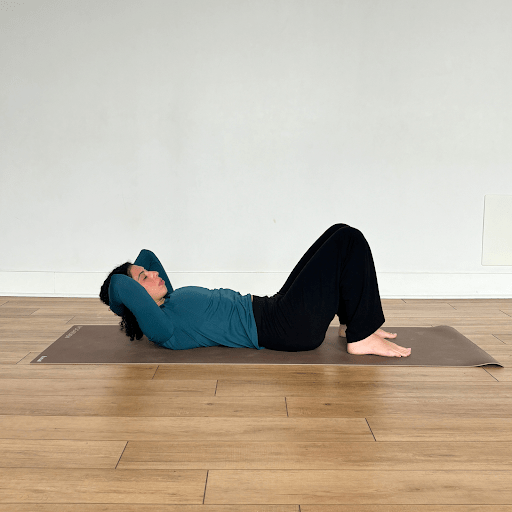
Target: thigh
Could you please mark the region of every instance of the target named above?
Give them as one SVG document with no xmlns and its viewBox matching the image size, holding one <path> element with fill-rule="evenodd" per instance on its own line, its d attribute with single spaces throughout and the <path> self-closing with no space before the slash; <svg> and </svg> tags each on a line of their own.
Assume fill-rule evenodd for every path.
<svg viewBox="0 0 512 512">
<path fill-rule="evenodd" d="M 273 350 L 294 352 L 311 350 L 316 348 L 322 343 L 325 336 L 325 332 L 320 335 L 314 335 L 309 321 L 299 308 L 293 307 L 291 309 L 289 301 L 283 301 L 283 296 L 275 296 L 271 297 L 254 297 L 257 305 L 258 312 L 255 316 L 258 333 L 258 342 L 261 347 Z"/>
<path fill-rule="evenodd" d="M 294 340 L 299 340 L 302 347 L 316 348 L 323 342 L 328 327 L 339 309 L 341 276 L 348 246 L 351 242 L 354 229 L 347 226 L 336 231 L 321 246 L 303 267 L 284 295 L 278 296 L 272 305 L 272 322 L 275 327 L 276 337 L 288 340 L 286 345 L 291 346 Z"/>
</svg>

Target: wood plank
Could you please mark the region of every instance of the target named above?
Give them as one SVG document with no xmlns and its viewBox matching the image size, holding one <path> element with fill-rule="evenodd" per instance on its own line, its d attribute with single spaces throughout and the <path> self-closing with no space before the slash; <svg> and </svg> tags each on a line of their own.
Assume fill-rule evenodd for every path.
<svg viewBox="0 0 512 512">
<path fill-rule="evenodd" d="M 454 312 L 456 309 L 447 302 L 426 303 L 423 301 L 418 304 L 413 304 L 406 302 L 399 301 L 398 303 L 388 304 L 383 300 L 382 305 L 384 312 L 389 311 L 393 312 L 394 311 L 407 311 L 411 312 L 428 310 L 436 312 L 439 311 L 450 311 Z M 493 309 L 499 309 L 498 307 Z"/>
<path fill-rule="evenodd" d="M 242 469 L 278 469 L 329 470 L 333 469 L 354 470 L 395 470 L 400 471 L 463 470 L 470 471 L 479 470 L 512 471 L 512 442 L 376 442 L 329 442 L 252 442 L 152 442 L 130 441 L 122 455 L 118 469 Z"/>
<path fill-rule="evenodd" d="M 494 335 L 479 335 L 475 334 L 473 335 L 466 335 L 467 338 L 477 345 L 481 347 L 485 345 L 498 345 L 498 346 L 504 343 Z"/>
<path fill-rule="evenodd" d="M 182 505 L 147 505 L 131 504 L 125 503 L 122 507 L 122 512 L 299 512 L 299 505 Z M 7 505 L 0 504 L 0 512 L 120 512 L 119 504 L 54 504 L 56 503 L 48 504 L 41 503 L 35 504 L 26 504 L 12 503 Z M 496 509 L 492 512 L 501 512 L 501 509 Z"/>
<path fill-rule="evenodd" d="M 198 470 L 166 471 L 121 471 L 106 469 L 50 469 L 10 468 L 0 470 L 0 481 L 2 481 L 2 493 L 0 493 L 0 502 L 5 503 L 15 502 L 30 503 L 48 502 L 59 503 L 141 503 L 202 504 L 206 478 L 206 471 Z"/>
<path fill-rule="evenodd" d="M 57 308 L 53 309 L 45 308 L 38 308 L 31 316 L 31 318 L 46 319 L 51 319 L 63 317 L 64 318 L 70 318 L 78 316 L 109 319 L 114 318 L 121 319 L 110 313 L 91 309 L 81 308 Z"/>
<path fill-rule="evenodd" d="M 65 332 L 70 328 L 64 323 L 64 329 L 62 333 L 60 329 L 57 331 L 50 331 L 44 330 L 44 334 L 41 333 L 41 331 L 37 332 L 25 332 L 13 330 L 8 333 L 1 333 L 1 340 L 12 342 L 23 341 L 46 342 L 47 344 L 51 344 L 57 339 Z"/>
<path fill-rule="evenodd" d="M 498 319 L 506 319 L 508 315 L 498 308 L 489 308 L 476 310 L 472 309 L 455 309 L 449 306 L 445 308 L 428 308 L 430 307 L 393 309 L 383 310 L 387 321 L 389 316 L 391 318 L 412 317 L 420 319 L 425 317 L 430 318 L 434 318 L 438 321 L 444 321 L 445 318 L 451 319 L 452 318 L 467 318 Z"/>
<path fill-rule="evenodd" d="M 481 334 L 512 334 L 512 323 L 508 324 L 502 324 L 491 326 L 482 322 L 481 324 L 477 325 L 453 325 L 460 333 L 464 335 Z"/>
<path fill-rule="evenodd" d="M 500 382 L 512 382 L 512 365 L 508 365 L 510 366 L 506 368 L 500 368 L 495 366 L 487 368 L 488 373 Z"/>
<path fill-rule="evenodd" d="M 328 397 L 323 400 L 316 397 L 287 397 L 287 406 L 289 417 L 361 417 L 398 415 L 450 417 L 450 416 L 471 417 L 508 418 L 512 417 L 512 399 L 495 398 L 491 395 L 484 400 L 471 398 L 442 399 L 438 400 L 425 398 L 413 399 L 379 399 L 356 401 L 358 400 L 342 400 L 335 397 Z"/>
<path fill-rule="evenodd" d="M 402 299 L 406 305 L 416 305 L 423 306 L 427 305 L 429 306 L 433 305 L 448 304 L 452 303 L 450 299 Z"/>
<path fill-rule="evenodd" d="M 501 341 L 506 344 L 512 344 L 512 334 L 496 334 L 495 336 Z"/>
<path fill-rule="evenodd" d="M 67 323 L 71 321 L 75 315 L 75 313 L 69 312 L 64 312 L 64 311 L 59 314 L 51 315 L 35 315 L 37 314 L 32 315 L 32 318 L 44 319 L 49 320 L 58 320 L 64 322 L 62 323 Z"/>
<path fill-rule="evenodd" d="M 83 298 L 61 297 L 2 297 L 3 300 L 7 300 L 6 305 L 10 306 L 29 307 L 57 307 L 69 305 L 91 307 L 106 308 L 106 306 L 102 303 L 98 297 L 94 298 Z"/>
<path fill-rule="evenodd" d="M 389 398 L 410 398 L 417 399 L 421 398 L 440 399 L 445 398 L 449 399 L 464 398 L 469 395 L 474 398 L 485 399 L 491 394 L 496 398 L 512 398 L 512 385 L 489 381 L 484 383 L 475 382 L 465 383 L 443 382 L 344 382 L 319 382 L 313 379 L 269 381 L 251 381 L 231 379 L 219 379 L 216 396 L 220 397 L 253 396 L 320 397 L 320 398 L 331 397 L 354 400 L 365 400 Z"/>
<path fill-rule="evenodd" d="M 507 356 L 512 356 L 512 345 L 509 345 L 502 343 L 498 344 L 482 344 L 486 351 L 494 357 Z"/>
<path fill-rule="evenodd" d="M 66 323 L 71 317 L 59 318 L 45 318 L 21 317 L 19 318 L 0 318 L 0 339 L 7 341 L 15 341 L 19 340 L 30 341 L 46 341 L 53 342 L 70 328 Z"/>
<path fill-rule="evenodd" d="M 0 468 L 17 467 L 48 468 L 115 468 L 126 446 L 126 441 L 93 441 L 71 440 L 30 440 L 0 439 Z"/>
<path fill-rule="evenodd" d="M 0 350 L 3 352 L 15 351 L 26 350 L 27 352 L 32 351 L 42 351 L 46 349 L 49 345 L 51 344 L 47 342 L 27 341 L 20 340 L 16 341 L 8 341 L 2 340 L 0 343 Z"/>
<path fill-rule="evenodd" d="M 421 326 L 430 325 L 434 326 L 445 325 L 451 326 L 460 332 L 462 332 L 460 328 L 464 328 L 466 332 L 471 333 L 470 328 L 473 327 L 476 329 L 472 334 L 492 334 L 495 332 L 500 332 L 505 334 L 509 334 L 512 327 L 512 318 L 505 316 L 501 317 L 486 318 L 472 317 L 460 317 L 454 316 L 439 318 L 441 317 L 401 317 L 395 316 L 386 318 L 385 326 Z"/>
<path fill-rule="evenodd" d="M 41 307 L 36 309 L 32 316 L 35 317 L 49 317 L 67 315 L 78 315 L 89 316 L 87 315 L 109 318 L 121 318 L 108 310 L 105 306 L 99 307 L 94 307 L 79 305 L 65 305 L 57 307 Z"/>
<path fill-rule="evenodd" d="M 289 470 L 285 471 L 273 470 L 209 470 L 205 504 L 240 503 L 293 504 L 297 503 L 304 504 L 395 504 L 508 504 L 512 502 L 512 489 L 509 483 L 512 477 L 512 473 L 508 471 L 396 471 L 310 470 Z"/>
<path fill-rule="evenodd" d="M 20 367 L 14 367 L 10 365 L 0 365 L 0 379 L 48 379 L 52 378 L 63 379 L 111 379 L 148 380 L 152 379 L 159 365 L 118 365 L 106 364 L 104 365 L 32 365 Z"/>
<path fill-rule="evenodd" d="M 402 299 L 381 299 L 382 304 L 385 308 L 386 307 L 394 305 L 401 306 L 405 305 L 405 301 Z"/>
<path fill-rule="evenodd" d="M 154 397 L 146 395 L 140 396 L 113 396 L 109 397 L 95 396 L 20 396 L 0 395 L 0 415 L 58 415 L 67 416 L 147 416 L 160 417 L 164 416 L 215 417 L 286 417 L 286 406 L 284 398 L 278 397 L 249 397 L 241 399 L 210 397 Z"/>
<path fill-rule="evenodd" d="M 488 307 L 491 308 L 512 308 L 512 299 L 495 298 L 495 299 L 490 298 L 482 299 L 453 299 L 449 298 L 437 299 L 409 299 L 407 298 L 403 300 L 405 307 L 410 307 L 414 306 L 419 307 L 432 307 L 439 306 L 446 304 L 454 308 L 475 308 L 480 309 Z M 384 299 L 382 302 L 384 308 Z"/>
<path fill-rule="evenodd" d="M 341 382 L 360 382 L 364 381 L 385 382 L 422 382 L 441 381 L 462 382 L 489 381 L 493 380 L 483 368 L 446 368 L 424 367 L 381 367 L 375 366 L 369 367 L 357 366 L 323 365 L 208 365 L 191 364 L 187 365 L 167 364 L 159 366 L 154 377 L 155 380 L 166 379 L 217 379 L 220 375 L 225 379 L 234 379 L 252 381 L 259 379 L 272 380 L 284 378 L 293 379 L 316 378 L 323 381 L 329 381 L 337 385 Z"/>
<path fill-rule="evenodd" d="M 373 442 L 374 438 L 364 418 L 253 418 L 169 417 L 47 416 L 0 416 L 0 437 L 7 439 L 61 439 L 171 441 L 175 442 L 198 441 L 241 441 L 246 442 L 271 440 L 275 442 L 292 440 L 298 442 L 333 442 L 342 439 L 346 442 Z"/>
<path fill-rule="evenodd" d="M 12 318 L 0 318 L 0 332 L 8 331 L 10 329 L 17 328 L 25 330 L 30 330 L 47 329 L 54 330 L 62 327 L 64 323 L 64 320 L 57 318 L 47 318 L 30 316 L 28 317 L 22 317 L 14 319 Z"/>
<path fill-rule="evenodd" d="M 448 321 L 439 321 L 439 319 L 435 317 L 424 317 L 426 318 L 405 316 L 403 317 L 387 315 L 385 323 L 384 322 L 383 327 L 391 331 L 393 327 L 430 327 L 436 325 L 448 325 Z"/>
<path fill-rule="evenodd" d="M 14 318 L 25 317 L 29 316 L 38 310 L 34 308 L 11 307 L 5 306 L 0 306 L 0 317 L 5 318 Z"/>
<path fill-rule="evenodd" d="M 139 396 L 144 395 L 153 396 L 178 396 L 183 395 L 198 396 L 215 396 L 217 381 L 213 380 L 168 380 L 164 381 L 115 379 L 26 379 L 0 379 L 0 395 L 37 396 L 64 396 L 71 395 L 77 397 L 85 395 L 104 396 Z"/>
<path fill-rule="evenodd" d="M 405 416 L 401 417 L 391 416 L 371 416 L 366 418 L 374 436 L 377 442 L 394 442 L 429 441 L 435 443 L 449 441 L 453 442 L 464 441 L 512 442 L 512 418 L 441 417 L 429 416 Z"/>
<path fill-rule="evenodd" d="M 449 301 L 449 305 L 453 307 L 456 310 L 469 310 L 482 311 L 488 309 L 496 309 L 503 310 L 512 308 L 512 304 L 506 302 L 506 300 L 494 299 L 485 299 L 480 301 L 478 300 L 471 301 L 464 303 L 457 303 L 453 301 Z"/>
<path fill-rule="evenodd" d="M 102 316 L 95 317 L 91 315 L 87 316 L 81 314 L 71 317 L 67 322 L 68 326 L 77 325 L 116 325 L 120 323 L 120 318 L 118 317 L 114 318 L 110 317 L 100 317 Z"/>
<path fill-rule="evenodd" d="M 6 351 L 5 352 L 0 350 L 0 364 L 7 365 L 14 365 L 18 363 L 26 356 L 29 351 L 28 350 Z"/>
<path fill-rule="evenodd" d="M 512 308 L 512 299 L 447 299 L 446 302 L 455 307 L 460 306 L 467 306 L 478 307 L 479 309 L 487 307 Z M 407 300 L 405 301 L 408 303 L 411 301 Z M 419 299 L 420 301 L 423 299 Z"/>
<path fill-rule="evenodd" d="M 494 307 L 489 305 L 487 306 L 457 306 L 453 309 L 456 315 L 459 312 L 472 312 L 476 316 L 482 316 L 487 314 L 492 311 L 499 311 L 505 314 L 507 310 L 501 307 Z"/>
<path fill-rule="evenodd" d="M 448 505 L 444 504 L 440 506 L 436 505 L 414 505 L 413 509 L 408 505 L 359 505 L 301 505 L 301 512 L 512 512 L 512 505 Z"/>
</svg>

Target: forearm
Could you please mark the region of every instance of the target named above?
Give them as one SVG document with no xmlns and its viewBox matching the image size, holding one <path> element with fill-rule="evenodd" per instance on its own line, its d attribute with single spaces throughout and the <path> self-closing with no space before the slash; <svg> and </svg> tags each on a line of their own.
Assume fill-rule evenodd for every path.
<svg viewBox="0 0 512 512">
<path fill-rule="evenodd" d="M 145 249 L 141 250 L 134 263 L 136 265 L 142 266 L 147 270 L 153 271 L 157 271 L 159 275 L 165 282 L 169 294 L 173 292 L 173 288 L 163 266 L 157 257 L 152 251 Z"/>
<path fill-rule="evenodd" d="M 124 275 L 113 275 L 109 287 L 109 294 L 110 308 L 117 314 L 121 316 L 125 307 L 129 309 L 135 316 L 138 323 L 142 331 L 150 340 L 161 343 L 166 341 L 173 337 L 174 328 L 171 321 L 159 307 L 142 286 L 133 279 Z"/>
</svg>

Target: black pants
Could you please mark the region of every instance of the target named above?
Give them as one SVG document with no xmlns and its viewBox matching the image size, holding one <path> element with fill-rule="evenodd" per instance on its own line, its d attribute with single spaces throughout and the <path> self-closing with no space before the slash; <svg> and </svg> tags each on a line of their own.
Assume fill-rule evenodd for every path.
<svg viewBox="0 0 512 512">
<path fill-rule="evenodd" d="M 284 351 L 299 351 L 315 349 L 323 342 L 328 326 L 337 313 L 341 324 L 347 324 L 347 342 L 354 342 L 365 338 L 377 330 L 385 322 L 378 289 L 377 278 L 369 245 L 360 231 L 344 224 L 337 224 L 328 229 L 310 248 L 295 267 L 280 291 L 272 297 L 253 296 L 253 309 L 257 328 L 259 345 L 268 349 Z"/>
</svg>

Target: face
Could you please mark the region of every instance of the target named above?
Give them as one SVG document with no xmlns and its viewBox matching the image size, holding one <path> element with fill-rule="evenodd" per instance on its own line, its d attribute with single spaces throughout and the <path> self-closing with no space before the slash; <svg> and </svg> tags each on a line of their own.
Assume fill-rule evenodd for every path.
<svg viewBox="0 0 512 512">
<path fill-rule="evenodd" d="M 146 271 L 143 267 L 136 265 L 132 265 L 130 268 L 131 277 L 142 285 L 153 299 L 159 304 L 163 303 L 163 298 L 167 293 L 167 289 L 164 281 L 159 276 L 157 271 Z"/>
</svg>

